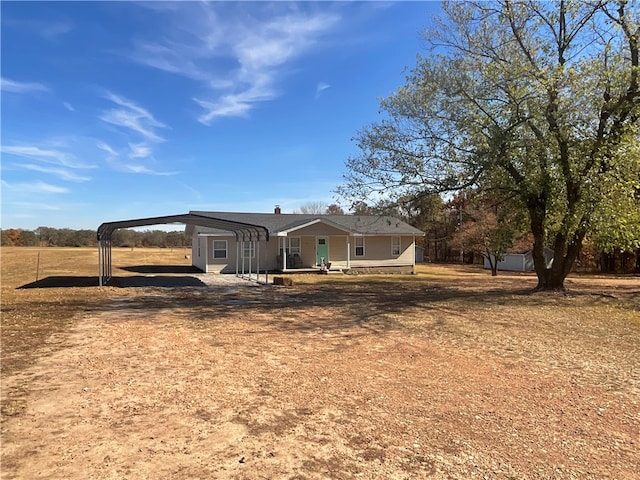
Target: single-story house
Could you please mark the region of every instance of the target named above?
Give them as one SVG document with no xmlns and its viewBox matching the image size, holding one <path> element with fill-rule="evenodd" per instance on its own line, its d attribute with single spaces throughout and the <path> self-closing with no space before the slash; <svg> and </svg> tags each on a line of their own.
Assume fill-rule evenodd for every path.
<svg viewBox="0 0 640 480">
<path fill-rule="evenodd" d="M 504 259 L 498 262 L 497 266 L 497 270 L 506 271 L 531 272 L 535 270 L 532 250 L 520 253 L 509 253 L 505 254 Z M 544 252 L 545 262 L 549 269 L 553 261 L 553 250 L 545 247 Z M 491 268 L 488 257 L 484 256 L 484 268 L 489 269 Z"/>
<path fill-rule="evenodd" d="M 388 216 L 283 214 L 277 205 L 273 213 L 241 213 L 194 211 L 189 214 L 262 226 L 269 232 L 269 241 L 261 240 L 242 239 L 230 231 L 188 224 L 186 234 L 192 237 L 192 265 L 207 273 L 231 273 L 240 271 L 280 271 L 285 272 L 326 267 L 330 264 L 330 270 L 347 270 L 377 273 L 413 273 L 415 265 L 415 237 L 424 236 L 422 231 L 398 219 Z"/>
</svg>

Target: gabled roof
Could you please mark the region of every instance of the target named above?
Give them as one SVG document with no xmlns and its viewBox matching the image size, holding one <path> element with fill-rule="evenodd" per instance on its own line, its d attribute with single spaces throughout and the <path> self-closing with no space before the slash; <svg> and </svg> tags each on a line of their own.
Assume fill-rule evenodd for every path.
<svg viewBox="0 0 640 480">
<path fill-rule="evenodd" d="M 283 236 L 289 233 L 320 223 L 330 226 L 338 230 L 344 231 L 346 233 L 351 233 L 345 227 L 341 226 L 326 218 L 315 218 L 311 220 L 305 219 L 301 220 L 290 225 L 284 230 L 280 230 L 277 234 Z"/>
<path fill-rule="evenodd" d="M 249 224 L 262 226 L 269 230 L 270 235 L 286 234 L 314 223 L 324 223 L 354 235 L 407 235 L 424 236 L 424 232 L 396 218 L 389 216 L 335 215 L 296 214 L 255 213 L 191 211 L 190 214 L 206 217 L 210 217 Z"/>
</svg>

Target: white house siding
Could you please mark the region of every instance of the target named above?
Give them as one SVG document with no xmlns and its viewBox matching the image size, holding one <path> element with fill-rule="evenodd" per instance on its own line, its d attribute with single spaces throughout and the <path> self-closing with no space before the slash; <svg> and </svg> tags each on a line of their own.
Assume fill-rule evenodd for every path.
<svg viewBox="0 0 640 480">
<path fill-rule="evenodd" d="M 198 268 L 204 272 L 206 272 L 206 237 L 201 237 L 194 235 L 192 239 L 192 265 Z"/>
</svg>

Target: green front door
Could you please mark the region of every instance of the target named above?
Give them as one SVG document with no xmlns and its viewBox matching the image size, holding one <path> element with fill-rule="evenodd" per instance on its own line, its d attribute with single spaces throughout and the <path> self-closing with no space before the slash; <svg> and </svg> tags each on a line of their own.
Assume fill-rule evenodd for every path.
<svg viewBox="0 0 640 480">
<path fill-rule="evenodd" d="M 327 237 L 317 237 L 316 244 L 316 254 L 317 264 L 321 266 L 323 259 L 326 264 L 329 262 L 328 253 L 328 241 L 329 241 Z"/>
</svg>

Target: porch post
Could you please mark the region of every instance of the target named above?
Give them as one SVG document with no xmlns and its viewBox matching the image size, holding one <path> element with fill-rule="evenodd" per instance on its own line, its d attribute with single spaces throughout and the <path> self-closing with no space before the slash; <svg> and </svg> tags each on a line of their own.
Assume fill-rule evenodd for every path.
<svg viewBox="0 0 640 480">
<path fill-rule="evenodd" d="M 350 236 L 347 236 L 347 269 L 350 269 Z"/>
<path fill-rule="evenodd" d="M 288 237 L 286 236 L 284 237 L 283 238 L 283 271 L 287 269 L 287 252 L 288 248 L 287 244 L 288 242 Z"/>
<path fill-rule="evenodd" d="M 413 239 L 413 251 L 412 274 L 415 274 L 416 272 L 416 267 L 415 269 L 416 263 L 416 238 L 414 234 Z"/>
<path fill-rule="evenodd" d="M 206 237 L 203 237 L 205 245 L 204 247 L 205 253 L 205 273 L 208 273 L 208 266 L 209 268 L 208 259 L 208 237 L 204 236 Z"/>
</svg>

